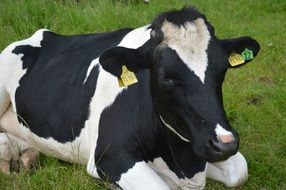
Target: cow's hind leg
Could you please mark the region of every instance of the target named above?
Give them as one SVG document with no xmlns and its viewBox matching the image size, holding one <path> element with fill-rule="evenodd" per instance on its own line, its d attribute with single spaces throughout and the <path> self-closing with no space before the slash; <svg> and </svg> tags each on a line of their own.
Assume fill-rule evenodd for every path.
<svg viewBox="0 0 286 190">
<path fill-rule="evenodd" d="M 39 153 L 34 149 L 25 141 L 19 138 L 20 134 L 19 125 L 16 115 L 12 109 L 11 105 L 2 116 L 0 119 L 0 126 L 4 132 L 0 133 L 0 170 L 4 173 L 9 173 L 11 169 L 18 170 L 20 165 L 25 169 L 30 169 L 30 167 L 36 163 Z"/>
<path fill-rule="evenodd" d="M 31 160 L 35 159 L 35 158 L 39 154 L 35 151 L 30 149 L 28 144 L 24 141 L 13 136 L 20 137 L 19 126 L 16 115 L 12 110 L 12 107 L 10 97 L 6 89 L 5 84 L 9 79 L 10 75 L 6 63 L 5 65 L 3 54 L 0 54 L 0 171 L 5 173 L 9 173 L 12 165 L 11 163 L 16 160 L 21 162 L 22 162 L 23 166 L 29 168 L 31 164 Z M 8 135 L 8 133 L 13 135 L 15 136 Z"/>
<path fill-rule="evenodd" d="M 9 173 L 10 171 L 10 161 L 12 156 L 11 156 L 10 152 L 11 152 L 8 144 L 6 135 L 3 133 L 0 133 L 0 166 L 0 170 L 5 173 Z M 0 119 L 4 114 L 10 102 L 9 100 L 9 96 L 8 94 L 2 85 L 0 83 Z M 1 123 L 0 125 L 0 132 L 1 132 Z"/>
<path fill-rule="evenodd" d="M 1 82 L 0 85 L 0 119 L 3 116 L 7 109 L 10 103 L 10 98 L 7 92 L 4 87 L 4 86 L 1 85 Z M 1 130 L 1 125 L 0 128 Z"/>
<path fill-rule="evenodd" d="M 23 168 L 28 170 L 32 166 L 36 163 L 39 153 L 35 150 L 31 148 L 29 144 L 22 140 L 6 133 L 0 133 L 0 170 L 4 173 L 9 174 L 11 170 L 18 171 L 20 166 L 23 166 Z"/>
</svg>

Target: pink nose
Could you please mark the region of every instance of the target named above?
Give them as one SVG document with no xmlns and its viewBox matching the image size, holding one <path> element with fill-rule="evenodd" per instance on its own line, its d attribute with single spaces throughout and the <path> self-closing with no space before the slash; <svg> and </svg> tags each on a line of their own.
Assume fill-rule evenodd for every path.
<svg viewBox="0 0 286 190">
<path fill-rule="evenodd" d="M 218 136 L 218 140 L 223 143 L 231 143 L 229 142 L 233 141 L 234 138 L 232 134 L 227 134 L 229 135 L 222 135 Z"/>
</svg>

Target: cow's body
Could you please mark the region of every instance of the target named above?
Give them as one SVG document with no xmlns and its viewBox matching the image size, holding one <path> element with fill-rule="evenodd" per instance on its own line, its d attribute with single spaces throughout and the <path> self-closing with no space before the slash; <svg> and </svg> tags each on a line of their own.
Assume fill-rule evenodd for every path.
<svg viewBox="0 0 286 190">
<path fill-rule="evenodd" d="M 31 146 L 46 154 L 71 162 L 86 164 L 88 173 L 94 177 L 108 179 L 118 184 L 124 189 L 168 189 L 168 185 L 172 189 L 180 188 L 185 189 L 197 187 L 202 188 L 205 184 L 206 172 L 211 177 L 223 182 L 230 186 L 239 184 L 247 179 L 247 168 L 245 160 L 240 153 L 230 157 L 228 161 L 206 166 L 206 160 L 199 158 L 190 148 L 189 141 L 175 131 L 165 129 L 169 126 L 158 113 L 155 108 L 150 85 L 150 71 L 146 68 L 135 74 L 139 83 L 126 87 L 119 87 L 117 77 L 104 69 L 99 62 L 100 55 L 107 50 L 118 46 L 133 49 L 148 49 L 151 29 L 146 26 L 135 30 L 125 29 L 109 33 L 75 36 L 62 36 L 46 30 L 39 30 L 31 38 L 11 44 L 0 54 L 0 113 L 2 129 L 25 141 Z M 204 69 L 191 67 L 203 83 L 204 81 Z"/>
<path fill-rule="evenodd" d="M 87 163 L 90 154 L 91 144 L 95 147 L 97 136 L 99 117 L 104 108 L 113 102 L 115 98 L 123 89 L 118 87 L 117 79 L 103 70 L 99 73 L 98 57 L 101 52 L 120 43 L 129 30 L 119 31 L 110 34 L 78 36 L 73 37 L 61 36 L 45 30 L 39 30 L 30 38 L 26 40 L 14 43 L 2 52 L 3 66 L 15 65 L 16 68 L 11 69 L 11 73 L 5 72 L 1 81 L 7 81 L 7 84 L 18 84 L 25 72 L 28 79 L 23 82 L 23 91 L 16 92 L 17 86 L 5 86 L 11 97 L 15 97 L 15 93 L 20 93 L 19 99 L 31 100 L 31 102 L 25 101 L 25 105 L 17 105 L 17 99 L 12 101 L 13 109 L 17 110 L 17 114 L 25 119 L 24 123 L 29 122 L 29 130 L 25 126 L 20 133 L 22 138 L 37 147 L 45 153 L 54 155 L 65 160 Z M 21 57 L 30 54 L 35 58 L 39 57 L 38 61 L 22 61 Z M 30 116 L 39 115 L 35 117 L 28 121 L 28 116 L 22 115 L 21 110 Z M 92 103 L 92 99 L 102 98 L 99 100 L 93 100 L 95 110 L 90 111 Z M 53 58 L 50 63 L 45 62 L 52 56 Z M 67 123 L 68 118 L 74 118 L 74 120 Z M 112 86 L 103 90 L 100 85 L 107 87 Z M 54 68 L 60 72 L 53 72 Z M 97 84 L 97 80 L 104 81 Z M 90 122 L 93 128 L 89 129 Z M 69 84 L 64 83 L 70 80 Z M 62 59 L 67 59 L 65 63 Z M 84 61 L 81 57 L 85 57 Z M 29 65 L 25 67 L 25 63 Z"/>
</svg>

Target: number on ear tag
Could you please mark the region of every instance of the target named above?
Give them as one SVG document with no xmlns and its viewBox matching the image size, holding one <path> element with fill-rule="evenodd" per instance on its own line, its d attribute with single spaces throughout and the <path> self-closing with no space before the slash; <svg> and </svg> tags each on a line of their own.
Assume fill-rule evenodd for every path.
<svg viewBox="0 0 286 190">
<path fill-rule="evenodd" d="M 137 83 L 138 81 L 134 73 L 128 70 L 126 66 L 124 64 L 122 67 L 122 73 L 119 80 L 118 79 L 119 83 L 119 86 L 127 86 Z"/>
<path fill-rule="evenodd" d="M 234 52 L 229 56 L 229 59 L 228 59 L 231 65 L 231 66 L 235 66 L 245 63 L 245 61 L 241 55 Z"/>
<path fill-rule="evenodd" d="M 246 48 L 245 49 L 241 54 L 241 55 L 245 61 L 252 60 L 254 58 L 252 50 L 250 50 Z"/>
</svg>

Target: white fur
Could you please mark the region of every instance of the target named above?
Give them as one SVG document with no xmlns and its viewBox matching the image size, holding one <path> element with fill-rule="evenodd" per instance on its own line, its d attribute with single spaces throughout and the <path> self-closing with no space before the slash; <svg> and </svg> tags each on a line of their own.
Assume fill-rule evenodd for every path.
<svg viewBox="0 0 286 190">
<path fill-rule="evenodd" d="M 94 66 L 96 66 L 99 62 L 99 58 L 97 58 L 93 60 L 89 66 L 87 72 L 86 77 L 84 81 L 84 83 L 85 83 L 90 73 Z"/>
<path fill-rule="evenodd" d="M 200 189 L 204 189 L 206 181 L 206 172 L 204 171 L 196 173 L 191 179 L 186 178 L 182 179 L 178 178 L 176 174 L 172 171 L 170 169 L 165 162 L 161 157 L 154 159 L 154 161 L 148 163 L 150 167 L 156 171 L 159 175 L 167 184 L 172 190 L 179 189 L 184 190 L 195 189 L 199 190 Z"/>
<path fill-rule="evenodd" d="M 117 183 L 119 184 L 122 189 L 127 190 L 169 190 L 169 188 L 161 178 L 156 174 L 154 170 L 152 170 L 143 160 L 142 162 L 138 162 L 130 169 L 125 173 L 121 175 L 120 179 Z"/>
<path fill-rule="evenodd" d="M 163 119 L 160 115 L 160 118 L 164 125 L 174 133 L 182 139 L 182 140 L 186 142 L 190 142 L 190 141 L 179 134 L 173 127 L 163 120 Z"/>
<path fill-rule="evenodd" d="M 10 102 L 9 96 L 5 89 L 3 85 L 1 85 L 1 80 L 0 83 L 0 119 L 2 115 L 3 115 L 7 108 Z M 1 58 L 1 54 L 0 56 Z"/>
<path fill-rule="evenodd" d="M 207 68 L 208 64 L 208 58 L 206 50 L 207 50 L 210 38 L 210 34 L 204 21 L 201 17 L 191 22 L 185 23 L 185 26 L 179 27 L 167 21 L 164 22 L 161 29 L 164 34 L 164 39 L 162 45 L 166 45 L 176 51 L 179 56 L 184 63 L 199 77 L 202 83 L 204 83 L 205 77 L 205 72 Z"/>
<path fill-rule="evenodd" d="M 215 132 L 217 136 L 217 138 L 220 142 L 221 137 L 226 136 L 230 136 L 230 139 L 233 139 L 234 138 L 233 134 L 229 131 L 225 129 L 219 124 L 217 124 L 215 128 Z"/>
<path fill-rule="evenodd" d="M 248 170 L 247 163 L 243 155 L 239 152 L 238 153 L 224 161 L 215 163 L 207 163 L 207 177 L 214 179 L 223 183 L 229 187 L 234 187 L 242 184 L 247 181 L 248 175 Z"/>
</svg>

